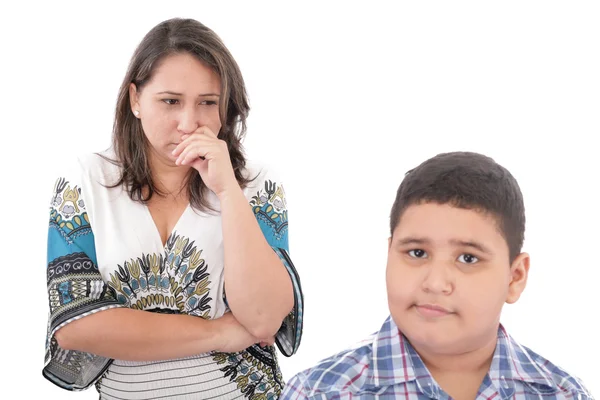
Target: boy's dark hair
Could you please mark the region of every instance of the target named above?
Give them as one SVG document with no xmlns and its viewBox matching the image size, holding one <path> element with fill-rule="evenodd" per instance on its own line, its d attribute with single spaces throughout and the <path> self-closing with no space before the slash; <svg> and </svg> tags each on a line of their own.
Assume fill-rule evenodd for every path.
<svg viewBox="0 0 600 400">
<path fill-rule="evenodd" d="M 407 172 L 397 192 L 390 216 L 390 228 L 393 233 L 403 213 L 410 205 L 429 202 L 452 205 L 456 207 L 475 210 L 492 215 L 497 219 L 498 227 L 509 247 L 510 263 L 520 254 L 524 239 L 525 215 L 522 193 L 516 180 L 509 171 L 490 158 L 481 154 L 470 152 L 453 152 L 440 154 L 424 162 L 417 167 Z"/>
</svg>

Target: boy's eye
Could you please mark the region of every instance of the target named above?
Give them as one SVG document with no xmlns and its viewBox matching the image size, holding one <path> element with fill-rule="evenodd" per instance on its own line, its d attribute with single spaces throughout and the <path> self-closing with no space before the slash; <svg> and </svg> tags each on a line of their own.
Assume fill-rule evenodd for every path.
<svg viewBox="0 0 600 400">
<path fill-rule="evenodd" d="M 178 104 L 178 100 L 176 99 L 163 99 L 162 101 L 169 105 L 173 105 Z"/>
<path fill-rule="evenodd" d="M 413 249 L 415 250 L 411 250 L 408 252 L 409 256 L 413 257 L 414 258 L 424 258 L 427 254 L 424 250 L 420 249 Z"/>
<path fill-rule="evenodd" d="M 479 261 L 480 260 L 476 257 L 470 254 L 461 254 L 458 259 L 462 263 L 469 264 L 473 264 Z"/>
</svg>

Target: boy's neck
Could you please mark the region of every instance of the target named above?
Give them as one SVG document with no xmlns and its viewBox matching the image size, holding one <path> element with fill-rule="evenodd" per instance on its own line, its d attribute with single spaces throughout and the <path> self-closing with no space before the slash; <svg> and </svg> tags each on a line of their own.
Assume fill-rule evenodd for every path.
<svg viewBox="0 0 600 400">
<path fill-rule="evenodd" d="M 460 353 L 444 354 L 439 354 L 426 347 L 422 348 L 413 346 L 418 353 L 434 379 L 444 391 L 454 399 L 458 400 L 465 399 L 471 400 L 475 398 L 484 379 L 490 368 L 497 342 L 497 335 L 495 335 L 480 346 L 474 349 L 465 351 Z"/>
</svg>

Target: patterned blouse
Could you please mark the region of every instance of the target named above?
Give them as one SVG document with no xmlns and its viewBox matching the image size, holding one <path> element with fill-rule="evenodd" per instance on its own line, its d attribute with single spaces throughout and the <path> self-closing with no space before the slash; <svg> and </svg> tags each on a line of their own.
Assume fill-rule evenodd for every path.
<svg viewBox="0 0 600 400">
<path fill-rule="evenodd" d="M 51 202 L 48 237 L 47 268 L 47 287 L 50 307 L 43 374 L 47 379 L 67 390 L 84 390 L 95 384 L 102 399 L 210 399 L 278 399 L 284 384 L 278 364 L 274 345 L 263 347 L 255 345 L 237 353 L 212 352 L 185 358 L 155 362 L 136 362 L 110 359 L 88 353 L 61 349 L 54 336 L 58 329 L 75 320 L 99 311 L 120 307 L 156 312 L 192 315 L 207 319 L 215 319 L 229 311 L 224 290 L 224 250 L 218 199 L 211 191 L 207 200 L 217 212 L 201 212 L 187 206 L 164 246 L 146 205 L 131 200 L 123 187 L 107 188 L 118 180 L 120 171 L 118 167 L 96 153 L 79 158 L 71 167 L 71 173 L 57 179 Z M 287 269 L 294 287 L 294 308 L 284 321 L 276 336 L 276 346 L 287 358 L 297 352 L 302 333 L 303 297 L 299 278 L 288 253 L 288 213 L 284 191 L 280 181 L 268 170 L 250 164 L 246 170 L 250 178 L 257 177 L 243 191 L 265 237 Z M 164 345 L 168 345 L 175 338 L 165 338 Z"/>
</svg>

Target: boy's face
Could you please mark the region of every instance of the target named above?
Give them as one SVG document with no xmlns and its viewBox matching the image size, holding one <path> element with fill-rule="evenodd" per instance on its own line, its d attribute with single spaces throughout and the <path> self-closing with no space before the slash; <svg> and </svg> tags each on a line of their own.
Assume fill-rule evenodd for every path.
<svg viewBox="0 0 600 400">
<path fill-rule="evenodd" d="M 414 346 L 434 354 L 459 354 L 480 348 L 495 340 L 503 304 L 516 302 L 525 287 L 529 265 L 529 256 L 523 253 L 510 265 L 508 245 L 499 231 L 494 217 L 478 212 L 435 203 L 423 203 L 410 206 L 404 211 L 389 243 L 387 271 L 387 287 L 389 308 L 395 322 Z"/>
</svg>

